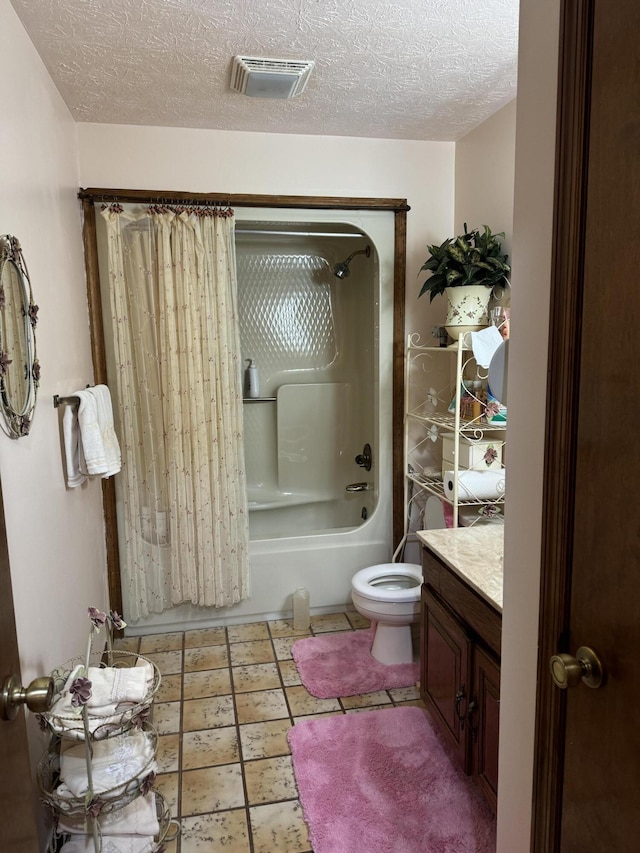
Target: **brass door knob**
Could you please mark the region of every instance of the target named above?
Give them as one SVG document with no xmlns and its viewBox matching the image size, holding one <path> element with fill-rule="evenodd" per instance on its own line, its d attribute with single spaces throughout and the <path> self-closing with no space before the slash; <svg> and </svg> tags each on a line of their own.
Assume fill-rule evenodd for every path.
<svg viewBox="0 0 640 853">
<path fill-rule="evenodd" d="M 579 685 L 581 681 L 590 688 L 597 688 L 601 686 L 604 674 L 602 664 L 598 656 L 591 648 L 583 646 L 577 649 L 576 658 L 568 654 L 561 654 L 553 655 L 550 660 L 551 674 L 555 685 L 563 689 Z"/>
<path fill-rule="evenodd" d="M 51 707 L 54 691 L 54 683 L 52 677 L 40 677 L 33 680 L 26 689 L 21 686 L 19 677 L 12 675 L 5 679 L 0 696 L 0 719 L 9 721 L 15 719 L 21 705 L 25 704 L 33 713 L 44 713 Z"/>
</svg>

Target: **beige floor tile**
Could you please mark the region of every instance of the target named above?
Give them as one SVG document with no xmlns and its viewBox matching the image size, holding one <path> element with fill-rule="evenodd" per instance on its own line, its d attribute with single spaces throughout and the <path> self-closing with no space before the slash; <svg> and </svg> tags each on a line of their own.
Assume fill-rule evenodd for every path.
<svg viewBox="0 0 640 853">
<path fill-rule="evenodd" d="M 287 739 L 287 734 L 291 727 L 290 719 L 281 719 L 249 724 L 239 726 L 242 755 L 244 761 L 255 759 L 271 757 L 288 754 L 290 751 Z"/>
<path fill-rule="evenodd" d="M 186 770 L 233 763 L 240 760 L 237 730 L 235 726 L 199 731 L 185 732 L 182 741 L 182 770 Z"/>
<path fill-rule="evenodd" d="M 350 714 L 357 713 L 365 711 L 384 710 L 389 708 L 389 705 L 371 705 L 373 706 L 368 706 L 351 708 L 346 710 L 345 713 Z"/>
<path fill-rule="evenodd" d="M 223 850 L 227 853 L 250 853 L 246 813 L 244 809 L 238 809 L 215 814 L 208 814 L 185 818 L 181 820 L 182 829 L 180 841 L 180 853 L 212 853 L 217 850 Z M 273 847 L 269 853 L 276 853 Z"/>
<path fill-rule="evenodd" d="M 268 622 L 268 626 L 272 638 L 280 638 L 293 636 L 299 638 L 312 635 L 309 630 L 297 630 L 293 628 L 293 620 L 275 620 Z"/>
<path fill-rule="evenodd" d="M 268 758 L 247 762 L 244 766 L 248 805 L 256 805 L 297 798 L 298 795 L 291 756 L 283 756 Z"/>
<path fill-rule="evenodd" d="M 264 640 L 270 639 L 268 627 L 266 622 L 258 622 L 254 623 L 250 623 L 234 626 L 227 627 L 229 643 L 233 643 L 253 641 Z"/>
<path fill-rule="evenodd" d="M 162 677 L 160 686 L 154 697 L 154 702 L 169 702 L 180 701 L 182 693 L 182 675 L 178 673 Z"/>
<path fill-rule="evenodd" d="M 420 699 L 416 699 L 414 700 L 403 701 L 395 703 L 399 706 L 403 706 L 418 707 L 426 710 L 425 703 Z"/>
<path fill-rule="evenodd" d="M 253 831 L 254 853 L 309 853 L 311 849 L 307 827 L 302 815 L 302 809 L 298 801 L 291 801 L 253 807 L 249 809 L 251 825 Z"/>
<path fill-rule="evenodd" d="M 236 695 L 236 704 L 239 724 L 254 723 L 269 720 L 288 718 L 289 714 L 284 693 L 281 689 L 241 694 Z"/>
<path fill-rule="evenodd" d="M 184 644 L 186 649 L 225 644 L 227 640 L 226 635 L 226 629 L 223 627 L 199 629 L 185 632 L 185 642 Z"/>
<path fill-rule="evenodd" d="M 196 731 L 227 726 L 236 724 L 233 703 L 233 698 L 230 694 L 225 696 L 188 700 L 183 703 L 183 732 Z"/>
<path fill-rule="evenodd" d="M 165 652 L 149 653 L 144 656 L 153 662 L 158 668 L 162 676 L 173 674 L 181 673 L 182 669 L 182 651 L 167 651 Z"/>
<path fill-rule="evenodd" d="M 340 706 L 337 699 L 320 699 L 313 696 L 308 692 L 304 686 L 285 687 L 286 696 L 293 717 L 331 711 L 340 710 Z"/>
<path fill-rule="evenodd" d="M 228 653 L 226 645 L 219 645 L 185 650 L 185 655 L 184 672 L 190 672 L 222 668 L 228 666 Z"/>
<path fill-rule="evenodd" d="M 274 661 L 274 654 L 271 642 L 270 640 L 257 640 L 259 641 L 240 642 L 230 645 L 231 664 L 235 667 L 244 665 L 265 663 Z"/>
<path fill-rule="evenodd" d="M 312 719 L 317 720 L 317 719 L 343 715 L 344 711 L 341 709 L 337 711 L 326 712 L 317 714 L 302 715 L 294 717 L 294 724 L 307 720 Z"/>
<path fill-rule="evenodd" d="M 420 698 L 418 688 L 414 686 L 410 687 L 402 688 L 395 688 L 388 691 L 394 702 L 403 702 Z"/>
<path fill-rule="evenodd" d="M 356 611 L 350 611 L 345 614 L 351 626 L 355 629 L 364 629 L 369 628 L 371 624 L 369 620 Z"/>
<path fill-rule="evenodd" d="M 172 633 L 149 635 L 141 637 L 140 642 L 140 654 L 146 655 L 149 652 L 162 652 L 178 650 L 182 650 L 183 638 L 183 632 Z"/>
<path fill-rule="evenodd" d="M 387 704 L 391 704 L 391 700 L 386 691 L 378 691 L 370 693 L 346 697 L 342 697 L 340 701 L 345 710 L 356 708 L 362 708 Z"/>
<path fill-rule="evenodd" d="M 158 773 L 167 773 L 179 770 L 179 746 L 180 740 L 178 734 L 171 734 L 158 737 L 158 746 L 156 758 L 158 769 Z"/>
<path fill-rule="evenodd" d="M 277 664 L 275 663 L 258 664 L 236 667 L 232 667 L 232 674 L 234 691 L 238 693 L 278 688 L 281 684 Z"/>
<path fill-rule="evenodd" d="M 301 683 L 299 672 L 295 663 L 293 660 L 284 660 L 278 662 L 278 665 L 283 683 L 286 686 L 291 686 L 300 685 Z"/>
<path fill-rule="evenodd" d="M 291 648 L 296 641 L 301 638 L 297 637 L 289 637 L 285 638 L 280 638 L 272 640 L 276 655 L 277 661 L 286 660 L 292 660 Z"/>
<path fill-rule="evenodd" d="M 194 770 L 183 771 L 182 778 L 181 815 L 186 816 L 242 807 L 245 803 L 240 763 Z"/>
<path fill-rule="evenodd" d="M 179 772 L 172 772 L 170 773 L 163 773 L 156 776 L 153 787 L 162 794 L 170 811 L 172 817 L 177 817 L 179 813 L 178 806 L 178 796 Z"/>
<path fill-rule="evenodd" d="M 178 853 L 179 838 L 173 838 L 169 841 L 165 840 L 162 844 L 163 853 Z"/>
<path fill-rule="evenodd" d="M 155 702 L 152 706 L 152 723 L 159 735 L 167 734 L 179 731 L 180 727 L 181 702 Z"/>
<path fill-rule="evenodd" d="M 196 699 L 227 694 L 232 692 L 230 672 L 227 667 L 218 669 L 197 671 L 184 674 L 184 699 Z"/>
<path fill-rule="evenodd" d="M 344 612 L 335 614 L 328 614 L 311 617 L 311 626 L 313 633 L 336 632 L 350 630 L 351 626 Z"/>
</svg>

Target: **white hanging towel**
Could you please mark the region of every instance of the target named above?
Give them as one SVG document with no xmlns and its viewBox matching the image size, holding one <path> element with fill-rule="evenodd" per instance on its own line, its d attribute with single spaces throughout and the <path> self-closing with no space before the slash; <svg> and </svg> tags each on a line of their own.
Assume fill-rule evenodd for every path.
<svg viewBox="0 0 640 853">
<path fill-rule="evenodd" d="M 104 384 L 74 392 L 79 399 L 79 406 L 67 406 L 63 416 L 63 429 L 67 474 L 67 485 L 71 488 L 79 486 L 90 476 L 109 477 L 121 470 L 121 453 L 117 437 L 114 430 L 112 405 L 109 389 Z"/>
<path fill-rule="evenodd" d="M 105 385 L 98 385 L 88 390 L 93 394 L 96 403 L 97 421 L 103 448 L 104 462 L 104 470 L 98 472 L 105 478 L 113 475 L 121 470 L 121 453 L 117 437 L 114 429 L 112 403 L 109 388 Z"/>
<path fill-rule="evenodd" d="M 80 437 L 76 405 L 67 405 L 64 410 L 63 419 L 63 433 L 67 479 L 67 484 L 70 489 L 79 486 L 88 478 L 83 472 L 86 468 L 82 452 Z"/>
</svg>

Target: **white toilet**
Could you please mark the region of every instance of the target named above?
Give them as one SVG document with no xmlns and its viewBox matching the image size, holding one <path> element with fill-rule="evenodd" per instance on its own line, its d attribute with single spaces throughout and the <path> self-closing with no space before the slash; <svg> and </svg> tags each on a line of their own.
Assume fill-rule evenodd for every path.
<svg viewBox="0 0 640 853">
<path fill-rule="evenodd" d="M 359 571 L 352 577 L 352 600 L 357 612 L 377 624 L 371 654 L 377 660 L 386 665 L 413 662 L 411 630 L 411 624 L 417 621 L 419 614 L 422 574 L 420 565 L 407 563 L 386 563 L 372 566 Z"/>
</svg>

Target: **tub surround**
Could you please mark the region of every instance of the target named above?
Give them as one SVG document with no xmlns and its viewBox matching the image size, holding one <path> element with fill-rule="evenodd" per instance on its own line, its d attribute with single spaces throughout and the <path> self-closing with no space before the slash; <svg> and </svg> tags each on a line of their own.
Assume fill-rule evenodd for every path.
<svg viewBox="0 0 640 853">
<path fill-rule="evenodd" d="M 504 529 L 503 525 L 476 525 L 472 527 L 421 531 L 417 533 L 418 540 L 425 546 L 500 613 L 502 613 L 503 593 L 503 563 Z"/>
</svg>

